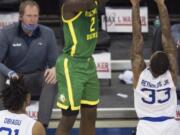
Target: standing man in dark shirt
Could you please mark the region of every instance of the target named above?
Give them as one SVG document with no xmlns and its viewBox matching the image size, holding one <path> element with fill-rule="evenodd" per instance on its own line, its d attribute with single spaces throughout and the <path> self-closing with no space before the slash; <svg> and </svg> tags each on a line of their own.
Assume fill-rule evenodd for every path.
<svg viewBox="0 0 180 135">
<path fill-rule="evenodd" d="M 0 31 L 0 94 L 4 86 L 5 78 L 19 78 L 19 75 L 23 75 L 25 80 L 25 84 L 32 90 L 32 96 L 33 93 L 40 94 L 40 103 L 39 107 L 38 120 L 43 123 L 45 127 L 47 127 L 51 114 L 54 103 L 55 97 L 57 92 L 56 87 L 56 80 L 55 67 L 54 67 L 58 53 L 57 49 L 57 45 L 54 33 L 51 29 L 45 26 L 38 24 L 39 16 L 39 5 L 34 1 L 29 0 L 21 3 L 19 10 L 20 18 L 18 23 L 13 24 L 6 27 Z"/>
</svg>

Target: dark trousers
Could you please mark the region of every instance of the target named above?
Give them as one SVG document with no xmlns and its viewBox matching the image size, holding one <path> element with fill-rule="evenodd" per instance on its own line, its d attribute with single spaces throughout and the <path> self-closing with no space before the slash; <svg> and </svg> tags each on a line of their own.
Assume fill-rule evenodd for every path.
<svg viewBox="0 0 180 135">
<path fill-rule="evenodd" d="M 24 74 L 24 80 L 25 84 L 29 89 L 31 91 L 31 95 L 32 99 L 39 100 L 39 106 L 38 119 L 43 125 L 48 126 L 48 124 L 50 120 L 52 112 L 52 111 L 55 101 L 57 93 L 57 85 L 50 85 L 46 83 L 45 84 L 44 77 L 44 72 L 41 72 L 40 71 L 30 74 Z M 0 94 L 4 87 L 5 81 L 5 77 L 0 74 Z M 0 99 L 0 108 L 1 110 L 4 109 L 2 102 L 2 99 Z"/>
</svg>

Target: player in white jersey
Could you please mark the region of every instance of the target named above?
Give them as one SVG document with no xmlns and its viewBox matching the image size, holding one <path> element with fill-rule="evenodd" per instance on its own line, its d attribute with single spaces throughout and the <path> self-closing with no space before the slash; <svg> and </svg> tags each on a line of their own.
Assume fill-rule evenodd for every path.
<svg viewBox="0 0 180 135">
<path fill-rule="evenodd" d="M 170 32 L 170 24 L 169 20 L 168 13 L 164 0 L 155 0 L 159 11 L 161 26 L 162 35 L 163 51 L 159 51 L 154 53 L 151 57 L 149 66 L 147 68 L 144 61 L 143 54 L 143 37 L 141 33 L 141 28 L 140 13 L 139 9 L 140 5 L 140 0 L 130 0 L 132 5 L 132 16 L 133 34 L 133 38 L 131 50 L 131 58 L 133 74 L 134 101 L 135 107 L 136 112 L 139 119 L 136 135 L 180 135 L 180 127 L 177 122 L 174 118 L 176 113 L 177 101 L 176 92 L 177 68 L 176 55 L 176 51 L 174 47 Z"/>
<path fill-rule="evenodd" d="M 18 79 L 20 80 L 10 80 L 10 82 L 2 92 L 2 95 L 4 107 L 8 110 L 4 110 L 0 111 L 0 135 L 45 135 L 45 130 L 43 126 L 40 122 L 38 122 L 27 116 L 26 111 L 26 106 L 29 105 L 30 101 L 30 91 L 24 87 L 24 84 L 22 79 Z"/>
</svg>

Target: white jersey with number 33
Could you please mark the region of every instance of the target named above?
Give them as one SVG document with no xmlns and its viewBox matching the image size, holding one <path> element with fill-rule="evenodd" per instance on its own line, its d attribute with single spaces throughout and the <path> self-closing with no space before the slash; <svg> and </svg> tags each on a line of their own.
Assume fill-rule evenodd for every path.
<svg viewBox="0 0 180 135">
<path fill-rule="evenodd" d="M 172 79 L 172 77 L 170 71 L 168 71 L 156 78 L 153 77 L 148 67 L 141 73 L 136 89 L 134 91 L 134 96 L 135 100 L 134 101 L 136 112 L 139 118 L 146 117 L 159 117 L 164 116 L 171 117 L 175 117 L 176 110 L 177 104 L 176 88 Z"/>
<path fill-rule="evenodd" d="M 25 114 L 16 114 L 12 113 L 7 110 L 2 110 L 4 111 L 0 111 L 0 135 L 32 135 L 32 129 L 36 121 L 29 117 Z"/>
</svg>

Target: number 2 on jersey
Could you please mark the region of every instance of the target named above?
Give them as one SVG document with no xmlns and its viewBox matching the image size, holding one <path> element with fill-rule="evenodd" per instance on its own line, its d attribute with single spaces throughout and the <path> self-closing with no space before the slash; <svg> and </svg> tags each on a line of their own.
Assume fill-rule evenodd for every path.
<svg viewBox="0 0 180 135">
<path fill-rule="evenodd" d="M 90 32 L 94 32 L 95 30 L 95 26 L 94 28 L 95 22 L 95 17 L 92 17 L 91 19 Z"/>
</svg>

